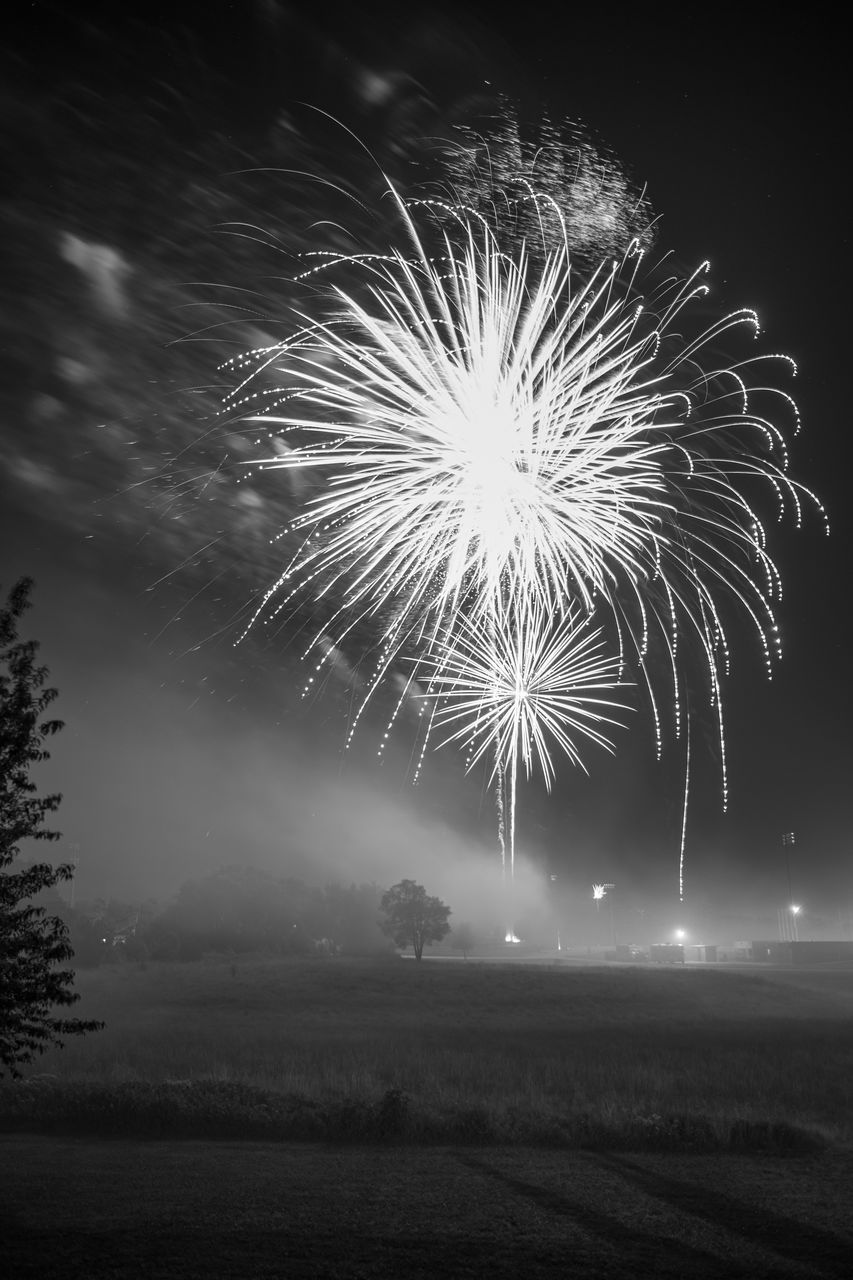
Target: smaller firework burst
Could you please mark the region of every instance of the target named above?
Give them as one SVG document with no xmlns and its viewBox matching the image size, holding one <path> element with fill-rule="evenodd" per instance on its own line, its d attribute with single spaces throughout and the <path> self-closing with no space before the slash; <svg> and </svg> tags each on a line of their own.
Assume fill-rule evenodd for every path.
<svg viewBox="0 0 853 1280">
<path fill-rule="evenodd" d="M 436 726 L 448 730 L 443 743 L 463 743 L 468 750 L 469 769 L 488 754 L 492 761 L 491 782 L 500 781 L 499 791 L 508 804 L 508 861 L 513 868 L 516 790 L 520 766 L 528 778 L 537 765 L 549 791 L 554 777 L 553 749 L 585 771 L 579 743 L 582 738 L 612 752 L 614 747 L 605 729 L 623 723 L 613 714 L 626 708 L 612 696 L 618 681 L 618 661 L 604 650 L 600 631 L 573 609 L 555 622 L 535 601 L 520 616 L 508 617 L 500 608 L 487 619 L 460 616 L 450 638 L 437 646 L 435 661 L 437 668 L 428 686 L 427 696 L 438 695 L 433 715 Z"/>
</svg>

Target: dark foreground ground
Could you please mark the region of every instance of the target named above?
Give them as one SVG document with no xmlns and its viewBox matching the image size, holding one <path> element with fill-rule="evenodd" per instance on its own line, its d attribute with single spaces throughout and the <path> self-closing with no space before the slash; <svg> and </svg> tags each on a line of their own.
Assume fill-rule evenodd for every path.
<svg viewBox="0 0 853 1280">
<path fill-rule="evenodd" d="M 676 1278 L 853 1277 L 853 1154 L 846 1152 L 805 1158 L 596 1154 L 491 1148 L 325 1147 L 303 1144 L 101 1141 L 14 1136 L 0 1138 L 3 1273 L 9 1278 L 144 1277 L 154 1280 L 273 1277 L 355 1278 L 513 1277 L 614 1278 Z"/>
</svg>

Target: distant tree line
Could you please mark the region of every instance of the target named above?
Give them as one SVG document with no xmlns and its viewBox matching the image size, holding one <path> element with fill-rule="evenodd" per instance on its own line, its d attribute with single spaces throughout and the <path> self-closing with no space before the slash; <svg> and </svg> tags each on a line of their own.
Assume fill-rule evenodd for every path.
<svg viewBox="0 0 853 1280">
<path fill-rule="evenodd" d="M 68 926 L 77 966 L 88 967 L 120 960 L 194 961 L 210 953 L 240 955 L 252 953 L 280 956 L 303 954 L 374 954 L 389 950 L 389 941 L 379 922 L 383 890 L 374 884 L 329 884 L 323 888 L 311 887 L 297 878 L 277 876 L 255 868 L 231 867 L 185 882 L 171 903 L 163 908 L 154 903 L 133 904 L 114 899 L 99 899 L 73 908 L 57 900 L 49 908 L 62 916 Z"/>
</svg>

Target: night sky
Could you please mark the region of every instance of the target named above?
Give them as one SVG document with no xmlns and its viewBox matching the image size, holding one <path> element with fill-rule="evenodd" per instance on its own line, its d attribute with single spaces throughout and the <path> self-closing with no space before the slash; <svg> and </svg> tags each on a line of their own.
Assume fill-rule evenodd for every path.
<svg viewBox="0 0 853 1280">
<path fill-rule="evenodd" d="M 341 754 L 352 695 L 338 686 L 306 705 L 294 638 L 256 634 L 234 649 L 245 611 L 275 570 L 276 494 L 268 479 L 256 505 L 223 476 L 175 491 L 176 478 L 202 477 L 217 448 L 210 417 L 221 357 L 252 344 L 254 317 L 229 328 L 224 342 L 173 343 L 197 327 L 198 303 L 221 208 L 199 200 L 182 226 L 156 174 L 169 157 L 200 154 L 199 136 L 216 135 L 249 152 L 283 114 L 299 124 L 294 163 L 375 185 L 376 172 L 355 141 L 302 103 L 331 113 L 399 172 L 466 100 L 509 92 L 531 118 L 541 109 L 585 123 L 646 187 L 659 222 L 657 243 L 688 269 L 710 258 L 713 307 L 755 306 L 764 326 L 761 350 L 791 353 L 801 370 L 792 386 L 804 425 L 792 448 L 792 474 L 819 493 L 830 514 L 831 537 L 812 514 L 801 530 L 774 529 L 771 550 L 783 573 L 783 658 L 770 685 L 747 627 L 733 628 L 733 672 L 725 687 L 731 792 L 730 813 L 721 814 L 711 714 L 697 720 L 684 918 L 739 938 L 774 916 L 789 894 L 780 836 L 797 833 L 790 880 L 817 933 L 838 934 L 838 913 L 853 910 L 848 601 L 851 527 L 845 492 L 850 460 L 846 337 L 849 288 L 842 42 L 830 29 L 691 18 L 668 30 L 646 9 L 628 23 L 606 6 L 598 17 L 534 4 L 497 21 L 485 7 L 333 6 L 287 6 L 258 4 L 151 7 L 117 17 L 90 5 L 21 5 L 6 76 L 7 168 L 15 179 L 2 207 L 8 264 L 0 297 L 3 339 L 0 582 L 34 576 L 37 600 L 25 629 L 41 641 L 66 726 L 39 781 L 62 792 L 60 855 L 79 858 L 79 896 L 168 897 L 187 876 L 242 862 L 317 881 L 421 879 L 452 904 L 489 891 L 498 863 L 494 810 L 479 773 L 465 778 L 461 759 L 448 750 L 431 756 L 419 787 L 410 787 L 412 735 L 400 724 L 381 768 L 374 752 L 381 723 L 366 723 L 349 754 Z M 563 767 L 552 797 L 534 783 L 520 794 L 519 850 L 580 896 L 597 880 L 615 881 L 626 905 L 675 920 L 683 754 L 672 738 L 659 765 L 647 720 L 639 714 L 613 757 L 589 753 L 590 777 Z M 122 304 L 110 320 L 73 258 L 77 241 L 111 247 L 121 255 Z M 248 272 L 275 313 L 275 256 L 242 243 L 223 288 Z M 128 102 L 172 102 L 164 132 L 122 133 Z M 280 204 L 259 202 L 256 221 L 276 236 L 293 222 L 294 181 L 282 173 Z M 215 191 L 219 177 L 203 154 L 186 165 Z M 232 191 L 234 166 L 221 169 L 222 191 Z M 75 186 L 75 145 L 87 154 Z"/>
</svg>

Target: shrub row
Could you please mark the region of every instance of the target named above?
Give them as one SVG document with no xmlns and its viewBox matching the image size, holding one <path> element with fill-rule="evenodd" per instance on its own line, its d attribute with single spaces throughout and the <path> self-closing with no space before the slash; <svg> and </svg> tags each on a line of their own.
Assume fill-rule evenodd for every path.
<svg viewBox="0 0 853 1280">
<path fill-rule="evenodd" d="M 709 1153 L 721 1151 L 808 1154 L 826 1145 L 818 1135 L 785 1123 L 713 1120 L 698 1116 L 630 1113 L 615 1119 L 579 1114 L 522 1111 L 514 1108 L 452 1107 L 439 1112 L 421 1107 L 405 1092 L 393 1087 L 377 1098 L 355 1095 L 319 1100 L 298 1094 L 280 1093 L 233 1081 L 191 1080 L 160 1083 L 132 1082 L 108 1084 L 36 1078 L 0 1087 L 0 1131 L 53 1133 L 120 1138 L 353 1141 L 548 1146 L 570 1149 L 654 1151 Z"/>
</svg>

